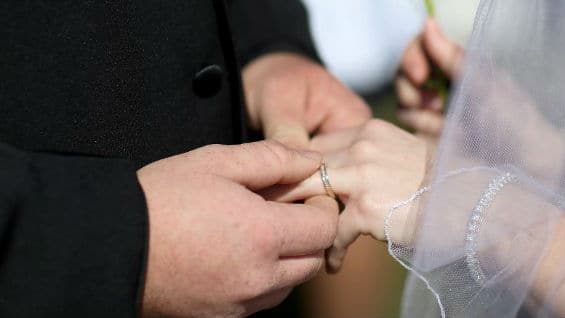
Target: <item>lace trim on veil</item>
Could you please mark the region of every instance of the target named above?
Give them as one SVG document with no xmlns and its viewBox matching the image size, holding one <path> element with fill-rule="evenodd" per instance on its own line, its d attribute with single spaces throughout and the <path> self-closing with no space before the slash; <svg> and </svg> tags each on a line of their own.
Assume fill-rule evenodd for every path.
<svg viewBox="0 0 565 318">
<path fill-rule="evenodd" d="M 391 235 L 392 227 L 392 218 L 396 210 L 402 207 L 409 205 L 426 193 L 430 191 L 434 186 L 442 183 L 449 178 L 474 172 L 495 172 L 496 176 L 491 181 L 482 195 L 473 211 L 467 227 L 466 240 L 466 263 L 474 279 L 481 285 L 484 280 L 484 274 L 481 268 L 477 255 L 477 248 L 476 237 L 480 230 L 481 223 L 488 208 L 498 193 L 508 184 L 513 182 L 517 182 L 518 178 L 515 174 L 495 168 L 479 166 L 481 167 L 466 168 L 458 169 L 451 172 L 442 177 L 436 179 L 436 181 L 429 185 L 420 189 L 406 200 L 393 205 L 388 211 L 385 221 L 385 236 L 388 242 L 388 251 L 390 255 L 404 267 L 425 283 L 426 287 L 432 293 L 438 304 L 442 318 L 446 318 L 446 312 L 439 293 L 434 289 L 424 275 L 394 253 L 393 248 L 394 242 Z"/>
</svg>

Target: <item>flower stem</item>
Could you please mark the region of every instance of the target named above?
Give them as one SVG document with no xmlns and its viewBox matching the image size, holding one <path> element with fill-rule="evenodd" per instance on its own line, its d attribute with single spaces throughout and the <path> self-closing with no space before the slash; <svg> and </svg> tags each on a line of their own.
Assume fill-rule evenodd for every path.
<svg viewBox="0 0 565 318">
<path fill-rule="evenodd" d="M 430 77 L 424 84 L 424 88 L 437 92 L 437 93 L 444 102 L 447 100 L 449 93 L 449 79 L 441 71 L 437 66 L 433 65 L 432 70 Z M 428 16 L 433 18 L 435 15 L 435 6 L 433 0 L 424 0 L 425 5 Z"/>
<path fill-rule="evenodd" d="M 433 1 L 434 0 L 424 0 L 424 1 L 428 16 L 433 17 L 435 16 L 435 7 Z"/>
</svg>

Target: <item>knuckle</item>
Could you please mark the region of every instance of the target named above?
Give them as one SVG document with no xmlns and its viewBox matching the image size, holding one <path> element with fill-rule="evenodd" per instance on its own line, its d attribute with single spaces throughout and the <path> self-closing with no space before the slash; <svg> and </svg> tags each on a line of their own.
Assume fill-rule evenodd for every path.
<svg viewBox="0 0 565 318">
<path fill-rule="evenodd" d="M 373 119 L 364 124 L 361 131 L 363 136 L 370 136 L 374 137 L 375 134 L 381 134 L 384 129 L 390 125 L 389 123 L 383 120 L 379 119 Z"/>
<path fill-rule="evenodd" d="M 307 281 L 315 277 L 320 271 L 321 270 L 324 263 L 323 257 L 319 257 L 317 258 L 313 258 L 309 265 L 305 270 L 302 276 L 305 277 L 301 280 L 303 281 Z"/>
<path fill-rule="evenodd" d="M 208 169 L 219 169 L 228 166 L 229 161 L 223 159 L 229 155 L 228 146 L 216 144 L 212 144 L 199 148 L 184 155 L 191 154 L 185 158 L 188 158 L 199 165 L 205 171 L 211 171 Z"/>
<path fill-rule="evenodd" d="M 262 143 L 263 149 L 265 154 L 264 158 L 267 162 L 267 164 L 273 165 L 282 166 L 292 160 L 293 152 L 289 151 L 283 144 L 277 141 L 269 140 Z"/>
<path fill-rule="evenodd" d="M 316 63 L 308 63 L 308 65 L 304 65 L 300 70 L 304 76 L 312 81 L 328 81 L 332 83 L 338 81 L 333 76 L 329 75 L 325 69 L 323 67 Z"/>
<path fill-rule="evenodd" d="M 225 150 L 225 146 L 217 144 L 209 144 L 211 145 L 207 145 L 199 149 L 199 151 L 208 154 L 214 154 L 223 153 Z"/>
<path fill-rule="evenodd" d="M 358 203 L 359 210 L 360 214 L 361 217 L 365 218 L 372 214 L 373 212 L 378 210 L 379 209 L 379 205 L 377 201 L 370 196 L 363 195 L 360 199 Z"/>
<path fill-rule="evenodd" d="M 369 140 L 363 139 L 355 142 L 350 149 L 352 158 L 357 162 L 360 161 L 364 161 L 368 159 L 373 158 L 376 150 L 375 144 Z"/>
</svg>

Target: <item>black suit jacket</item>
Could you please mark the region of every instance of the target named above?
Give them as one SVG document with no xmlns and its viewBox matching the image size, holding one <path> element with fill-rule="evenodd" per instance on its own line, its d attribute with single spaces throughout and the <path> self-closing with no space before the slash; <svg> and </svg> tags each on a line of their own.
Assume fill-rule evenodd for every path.
<svg viewBox="0 0 565 318">
<path fill-rule="evenodd" d="M 298 52 L 316 58 L 308 32 L 305 11 L 297 0 L 172 0 L 168 1 L 4 0 L 0 5 L 0 317 L 131 317 L 136 315 L 144 273 L 147 239 L 147 214 L 144 197 L 136 178 L 136 169 L 153 161 L 212 143 L 233 144 L 245 141 L 244 111 L 239 68 L 259 55 L 280 50 Z"/>
</svg>

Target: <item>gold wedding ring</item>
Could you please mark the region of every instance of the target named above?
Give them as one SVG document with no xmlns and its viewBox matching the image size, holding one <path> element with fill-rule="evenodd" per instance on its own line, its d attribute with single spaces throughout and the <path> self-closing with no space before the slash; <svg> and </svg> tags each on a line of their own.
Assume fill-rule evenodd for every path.
<svg viewBox="0 0 565 318">
<path fill-rule="evenodd" d="M 323 185 L 327 195 L 335 200 L 337 197 L 331 185 L 327 171 L 327 167 L 325 162 L 322 162 L 320 169 L 320 173 Z"/>
</svg>

